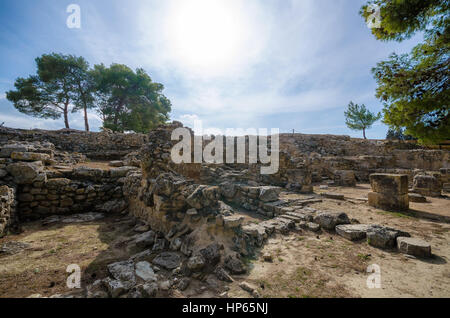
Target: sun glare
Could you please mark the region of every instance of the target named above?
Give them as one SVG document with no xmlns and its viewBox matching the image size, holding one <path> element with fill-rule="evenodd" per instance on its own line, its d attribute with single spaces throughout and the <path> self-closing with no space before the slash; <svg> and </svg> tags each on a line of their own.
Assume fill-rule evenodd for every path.
<svg viewBox="0 0 450 318">
<path fill-rule="evenodd" d="M 178 60 L 189 67 L 198 69 L 201 71 L 218 71 L 226 69 L 236 63 L 243 48 L 243 34 L 245 31 L 245 23 L 242 18 L 236 1 L 230 0 L 225 1 L 221 0 L 191 0 L 189 1 L 178 1 L 169 9 L 167 36 L 169 47 Z"/>
</svg>

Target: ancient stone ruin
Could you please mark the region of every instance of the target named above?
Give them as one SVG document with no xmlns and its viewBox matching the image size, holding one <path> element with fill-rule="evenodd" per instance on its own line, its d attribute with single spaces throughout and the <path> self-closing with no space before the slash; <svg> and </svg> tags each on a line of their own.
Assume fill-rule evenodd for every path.
<svg viewBox="0 0 450 318">
<path fill-rule="evenodd" d="M 86 282 L 77 293 L 67 293 L 79 297 L 165 297 L 175 290 L 182 292 L 198 282 L 207 282 L 218 296 L 227 297 L 226 285 L 251 272 L 247 260 L 258 256 L 270 238 L 310 232 L 313 237 L 333 233 L 351 242 L 366 240 L 370 247 L 396 251 L 419 258 L 432 258 L 432 247 L 421 237 L 415 237 L 406 231 L 384 224 L 361 223 L 358 218 L 350 217 L 345 209 L 323 210 L 313 206 L 327 202 L 362 204 L 386 211 L 400 212 L 409 210 L 411 202 L 426 202 L 428 197 L 439 197 L 444 200 L 450 184 L 449 152 L 444 150 L 429 150 L 414 143 L 352 139 L 344 136 L 280 134 L 280 165 L 277 174 L 265 175 L 260 174 L 261 163 L 220 164 L 194 163 L 175 164 L 171 159 L 171 151 L 177 140 L 171 140 L 172 130 L 182 127 L 181 123 L 174 122 L 151 131 L 148 135 L 105 132 L 91 133 L 70 130 L 50 131 L 28 131 L 0 127 L 0 234 L 4 239 L 21 233 L 23 224 L 38 221 L 47 226 L 60 223 L 90 222 L 106 216 L 119 216 L 131 222 L 134 234 L 118 243 L 136 252 L 105 266 L 107 276 Z M 353 188 L 370 182 L 371 190 L 366 198 L 351 198 L 332 189 Z M 253 297 L 260 297 L 259 289 L 241 281 L 239 287 Z M 7 241 L 2 248 L 3 253 L 18 245 Z M 273 262 L 273 255 L 263 254 L 264 262 Z M 19 244 L 18 252 L 28 246 Z"/>
</svg>

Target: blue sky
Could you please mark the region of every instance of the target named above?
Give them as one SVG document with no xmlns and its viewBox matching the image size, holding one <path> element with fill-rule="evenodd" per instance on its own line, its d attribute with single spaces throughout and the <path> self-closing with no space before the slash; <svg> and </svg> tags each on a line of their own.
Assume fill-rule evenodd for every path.
<svg viewBox="0 0 450 318">
<path fill-rule="evenodd" d="M 1 0 L 0 7 L 0 120 L 8 127 L 63 129 L 63 120 L 42 120 L 19 113 L 5 97 L 5 92 L 13 88 L 15 78 L 36 73 L 34 58 L 44 53 L 57 52 L 84 56 L 91 64 L 123 63 L 133 68 L 143 67 L 155 81 L 165 85 L 164 93 L 173 103 L 171 118 L 192 126 L 193 119 L 202 119 L 204 127 L 227 128 L 279 128 L 282 132 L 293 131 L 314 134 L 343 134 L 360 137 L 362 133 L 349 130 L 345 125 L 344 112 L 349 101 L 366 104 L 373 111 L 380 111 L 383 105 L 374 97 L 376 84 L 369 70 L 392 52 L 405 53 L 418 43 L 420 36 L 401 43 L 376 41 L 358 13 L 364 0 L 164 0 L 145 1 L 131 0 L 61 1 Z M 67 6 L 72 3 L 81 6 L 81 29 L 67 28 Z M 370 138 L 384 138 L 388 128 L 379 121 L 366 135 Z M 84 129 L 82 114 L 70 114 L 71 128 Z M 94 111 L 89 116 L 92 129 L 97 131 L 101 123 Z"/>
</svg>

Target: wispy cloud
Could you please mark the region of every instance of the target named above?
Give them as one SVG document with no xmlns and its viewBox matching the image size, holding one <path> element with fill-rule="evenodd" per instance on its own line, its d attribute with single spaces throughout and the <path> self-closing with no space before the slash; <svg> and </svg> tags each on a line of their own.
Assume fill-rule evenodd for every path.
<svg viewBox="0 0 450 318">
<path fill-rule="evenodd" d="M 92 63 L 124 63 L 134 68 L 142 67 L 148 71 L 154 80 L 163 83 L 166 88 L 164 92 L 171 100 L 173 105 L 172 118 L 190 123 L 195 118 L 201 119 L 205 125 L 219 128 L 240 127 L 278 127 L 285 130 L 292 129 L 317 132 L 359 134 L 345 128 L 343 115 L 344 109 L 350 100 L 368 105 L 372 110 L 380 110 L 381 106 L 374 96 L 375 84 L 369 69 L 393 51 L 407 51 L 416 43 L 414 39 L 401 44 L 377 42 L 357 12 L 365 0 L 344 0 L 326 1 L 304 0 L 263 1 L 255 0 L 190 0 L 145 1 L 128 0 L 125 7 L 122 1 L 93 1 L 79 0 L 82 14 L 82 30 L 56 29 L 60 38 L 67 37 L 62 43 L 51 43 L 55 48 L 85 56 Z M 383 124 L 373 128 L 373 136 L 382 137 L 387 129 Z M 64 18 L 64 11 L 52 4 L 54 10 Z M 74 124 L 82 126 L 82 118 L 74 117 Z M 95 126 L 100 124 L 99 118 L 91 118 Z M 221 20 L 226 29 L 213 18 Z"/>
</svg>

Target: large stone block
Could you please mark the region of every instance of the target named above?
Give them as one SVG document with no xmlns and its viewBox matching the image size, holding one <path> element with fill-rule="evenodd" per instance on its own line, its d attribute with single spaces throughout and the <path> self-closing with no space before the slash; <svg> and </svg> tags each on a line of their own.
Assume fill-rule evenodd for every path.
<svg viewBox="0 0 450 318">
<path fill-rule="evenodd" d="M 345 225 L 337 225 L 335 228 L 337 234 L 349 240 L 354 241 L 360 240 L 366 238 L 366 235 L 367 231 L 374 225 L 364 224 L 349 224 Z"/>
<path fill-rule="evenodd" d="M 29 152 L 19 152 L 15 151 L 11 153 L 11 159 L 15 160 L 26 161 L 42 161 L 46 162 L 51 159 L 50 155 L 41 153 Z"/>
<path fill-rule="evenodd" d="M 346 213 L 340 212 L 319 212 L 314 218 L 314 222 L 318 224 L 323 228 L 330 231 L 330 230 L 334 230 L 337 225 L 342 225 L 351 223 Z"/>
<path fill-rule="evenodd" d="M 408 175 L 390 174 L 370 174 L 370 180 L 371 186 L 373 191 L 377 193 L 395 195 L 404 195 L 408 193 Z"/>
<path fill-rule="evenodd" d="M 334 173 L 334 178 L 335 184 L 342 186 L 354 187 L 356 184 L 356 179 L 354 171 L 350 170 L 336 170 Z"/>
<path fill-rule="evenodd" d="M 398 195 L 385 194 L 373 192 L 368 192 L 368 204 L 373 207 L 391 211 L 396 210 L 404 211 L 409 209 L 409 198 L 408 194 Z"/>
<path fill-rule="evenodd" d="M 17 144 L 6 144 L 8 145 L 3 145 L 0 150 L 0 158 L 9 158 L 13 152 L 24 152 L 28 151 L 29 147 L 27 145 Z"/>
<path fill-rule="evenodd" d="M 382 248 L 393 248 L 395 245 L 398 237 L 410 237 L 410 234 L 399 230 L 387 227 L 377 225 L 373 225 L 366 232 L 368 244 L 375 247 Z"/>
<path fill-rule="evenodd" d="M 427 258 L 431 257 L 431 245 L 428 243 L 420 239 L 408 237 L 397 237 L 397 247 L 400 252 L 418 257 Z"/>
<path fill-rule="evenodd" d="M 281 191 L 282 190 L 278 187 L 268 186 L 264 186 L 259 188 L 259 200 L 263 201 L 264 202 L 271 202 L 278 201 L 279 199 L 279 195 Z"/>
<path fill-rule="evenodd" d="M 41 161 L 31 162 L 33 163 L 24 162 L 20 162 L 9 164 L 5 169 L 14 177 L 14 181 L 18 184 L 31 184 L 36 181 L 46 181 L 46 175 L 43 171 L 43 165 Z"/>
<path fill-rule="evenodd" d="M 414 192 L 426 196 L 436 197 L 441 196 L 442 187 L 442 183 L 439 175 L 417 175 L 414 177 L 413 190 Z"/>
<path fill-rule="evenodd" d="M 78 167 L 73 170 L 73 175 L 74 177 L 80 179 L 95 180 L 99 180 L 109 171 L 97 168 L 93 168 L 82 166 Z"/>
</svg>

